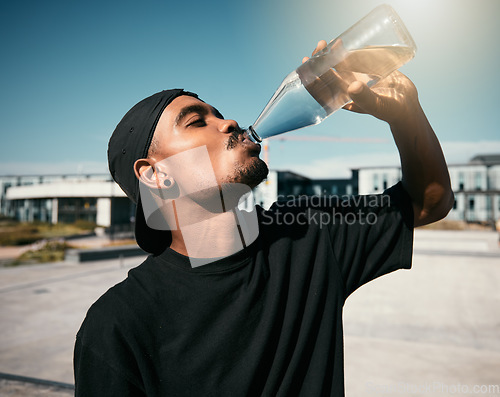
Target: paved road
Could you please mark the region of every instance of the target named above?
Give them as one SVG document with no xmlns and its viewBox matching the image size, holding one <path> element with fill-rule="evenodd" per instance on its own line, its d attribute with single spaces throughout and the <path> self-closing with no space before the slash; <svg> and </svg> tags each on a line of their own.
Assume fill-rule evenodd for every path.
<svg viewBox="0 0 500 397">
<path fill-rule="evenodd" d="M 485 391 L 493 392 L 481 394 L 500 396 L 500 390 L 488 385 L 500 385 L 500 259 L 497 234 L 490 232 L 449 232 L 416 230 L 414 262 L 412 271 L 398 271 L 360 288 L 347 300 L 344 312 L 346 384 L 347 396 L 387 395 L 436 396 L 452 395 L 473 396 Z M 74 337 L 89 306 L 111 286 L 125 278 L 128 270 L 139 263 L 142 257 L 74 265 L 63 263 L 0 269 L 0 372 L 72 384 L 72 354 Z M 6 383 L 12 390 L 13 382 L 0 382 L 0 395 L 24 395 L 6 393 Z"/>
<path fill-rule="evenodd" d="M 344 314 L 345 332 L 346 396 L 389 395 L 433 396 L 456 395 L 464 396 L 491 395 L 500 396 L 500 253 L 497 234 L 485 232 L 444 232 L 416 230 L 413 270 L 395 272 L 360 288 L 346 302 Z"/>
</svg>

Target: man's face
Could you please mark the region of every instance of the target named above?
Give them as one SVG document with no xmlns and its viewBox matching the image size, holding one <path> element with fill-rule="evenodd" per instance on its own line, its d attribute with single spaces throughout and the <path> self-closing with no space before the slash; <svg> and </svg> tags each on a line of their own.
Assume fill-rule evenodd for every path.
<svg viewBox="0 0 500 397">
<path fill-rule="evenodd" d="M 202 146 L 206 146 L 217 182 L 220 185 L 227 183 L 241 183 L 255 188 L 267 175 L 268 169 L 265 163 L 259 158 L 260 146 L 249 140 L 234 120 L 225 120 L 221 114 L 213 107 L 191 96 L 179 96 L 168 105 L 161 116 L 155 131 L 155 138 L 158 143 L 155 151 L 152 156 L 153 160 L 157 162 L 181 152 Z"/>
</svg>

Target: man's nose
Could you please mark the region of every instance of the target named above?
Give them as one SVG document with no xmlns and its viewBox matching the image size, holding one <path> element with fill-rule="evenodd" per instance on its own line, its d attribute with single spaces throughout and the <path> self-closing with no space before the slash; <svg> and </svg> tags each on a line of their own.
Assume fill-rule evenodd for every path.
<svg viewBox="0 0 500 397">
<path fill-rule="evenodd" d="M 229 119 L 225 119 L 220 121 L 219 128 L 220 132 L 225 133 L 232 133 L 235 131 L 240 129 L 237 122 L 235 120 Z"/>
</svg>

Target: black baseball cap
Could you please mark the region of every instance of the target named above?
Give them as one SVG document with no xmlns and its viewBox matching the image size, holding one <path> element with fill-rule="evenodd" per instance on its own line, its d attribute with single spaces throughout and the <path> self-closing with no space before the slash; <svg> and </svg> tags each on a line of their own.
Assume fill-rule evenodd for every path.
<svg viewBox="0 0 500 397">
<path fill-rule="evenodd" d="M 197 94 L 179 89 L 172 89 L 159 92 L 139 102 L 127 112 L 115 129 L 109 141 L 108 148 L 108 161 L 109 169 L 114 180 L 136 205 L 135 228 L 135 235 L 138 245 L 147 252 L 160 255 L 171 243 L 171 231 L 157 230 L 147 227 L 140 196 L 139 182 L 134 171 L 134 164 L 138 159 L 147 158 L 148 151 L 158 122 L 165 108 L 177 97 L 186 95 L 198 98 Z"/>
</svg>

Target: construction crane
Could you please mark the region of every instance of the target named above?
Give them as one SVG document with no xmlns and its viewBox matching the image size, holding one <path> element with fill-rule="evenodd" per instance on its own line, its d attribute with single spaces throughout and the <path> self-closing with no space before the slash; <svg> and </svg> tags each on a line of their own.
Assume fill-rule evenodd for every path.
<svg viewBox="0 0 500 397">
<path fill-rule="evenodd" d="M 328 142 L 358 143 L 387 143 L 389 139 L 381 138 L 357 137 L 337 137 L 325 136 L 303 135 L 305 136 L 283 135 L 273 136 L 264 140 L 262 143 L 264 151 L 264 160 L 269 166 L 269 141 L 305 141 Z"/>
</svg>

